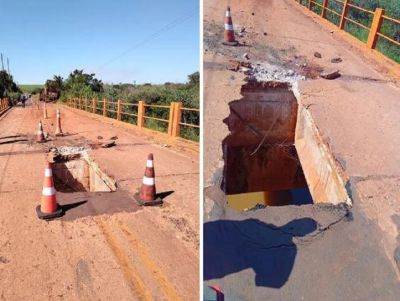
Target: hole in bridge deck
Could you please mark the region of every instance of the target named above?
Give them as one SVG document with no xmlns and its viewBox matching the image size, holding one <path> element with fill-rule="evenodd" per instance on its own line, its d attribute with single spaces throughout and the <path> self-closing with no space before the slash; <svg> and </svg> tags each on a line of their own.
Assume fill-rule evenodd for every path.
<svg viewBox="0 0 400 301">
<path fill-rule="evenodd" d="M 53 168 L 55 187 L 57 191 L 66 193 L 79 192 L 109 192 L 116 191 L 116 185 L 115 181 L 102 171 L 95 162 L 91 160 L 86 150 L 78 149 L 71 147 L 64 147 L 54 153 L 54 161 Z"/>
<path fill-rule="evenodd" d="M 250 82 L 241 87 L 242 99 L 233 101 L 229 104 L 230 108 L 230 114 L 224 121 L 228 126 L 231 133 L 223 140 L 224 171 L 223 180 L 221 187 L 227 196 L 228 205 L 239 210 L 247 210 L 260 205 L 279 206 L 292 204 L 296 205 L 309 204 L 313 202 L 294 144 L 298 105 L 295 96 L 286 83 L 268 82 Z"/>
<path fill-rule="evenodd" d="M 49 156 L 53 158 L 53 175 L 55 186 L 57 192 L 57 200 L 66 212 L 63 220 L 72 220 L 88 216 L 93 216 L 103 214 L 111 214 L 121 212 L 131 212 L 139 210 L 139 206 L 128 191 L 117 189 L 116 181 L 110 177 L 100 169 L 96 162 L 90 158 L 89 153 L 90 148 L 68 146 L 68 147 L 51 148 Z"/>
</svg>

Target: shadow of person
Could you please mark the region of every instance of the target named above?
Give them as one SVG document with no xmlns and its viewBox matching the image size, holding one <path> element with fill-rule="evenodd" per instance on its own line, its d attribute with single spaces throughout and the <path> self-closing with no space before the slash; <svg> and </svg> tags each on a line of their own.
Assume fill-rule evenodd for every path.
<svg viewBox="0 0 400 301">
<path fill-rule="evenodd" d="M 255 280 L 256 286 L 260 286 L 276 288 L 282 287 L 287 281 L 292 270 L 297 252 L 296 244 L 293 241 L 293 237 L 300 237 L 309 234 L 317 229 L 317 224 L 315 220 L 310 218 L 296 219 L 280 227 L 262 222 L 256 219 L 249 219 L 241 221 L 225 220 L 221 220 L 210 222 L 204 224 L 204 280 L 217 279 L 249 268 L 253 269 L 256 275 Z"/>
</svg>

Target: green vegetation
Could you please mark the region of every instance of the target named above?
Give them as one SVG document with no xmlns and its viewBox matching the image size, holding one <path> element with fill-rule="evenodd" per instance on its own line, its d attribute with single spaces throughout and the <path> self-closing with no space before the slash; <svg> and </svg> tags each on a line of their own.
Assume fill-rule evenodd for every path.
<svg viewBox="0 0 400 301">
<path fill-rule="evenodd" d="M 0 71 L 0 98 L 6 97 L 10 97 L 11 99 L 16 101 L 20 99 L 21 91 L 14 81 L 12 75 L 9 74 L 5 71 Z"/>
<path fill-rule="evenodd" d="M 199 71 L 189 75 L 187 83 L 173 83 L 167 82 L 163 84 L 154 85 L 149 83 L 140 85 L 123 83 L 112 85 L 103 83 L 92 74 L 87 74 L 82 70 L 74 70 L 65 81 L 61 76 L 54 76 L 52 80 L 47 80 L 45 86 L 49 92 L 57 93 L 60 97 L 59 100 L 65 102 L 69 99 L 80 97 L 89 99 L 89 105 L 92 109 L 93 104 L 91 100 L 95 98 L 99 100 L 106 98 L 108 102 L 108 110 L 117 111 L 117 100 L 120 99 L 128 105 L 123 105 L 123 112 L 130 114 L 137 114 L 137 106 L 131 104 L 136 104 L 141 100 L 150 105 L 170 105 L 171 102 L 182 102 L 184 108 L 199 108 Z M 160 108 L 146 107 L 145 116 L 169 120 L 169 108 Z M 189 111 L 182 111 L 182 123 L 199 125 L 200 116 L 199 112 Z M 166 132 L 168 128 L 168 122 L 145 118 L 145 126 L 158 131 Z M 187 139 L 199 141 L 199 129 L 186 126 L 181 126 L 181 136 Z M 122 120 L 131 123 L 136 124 L 137 121 L 136 116 L 128 115 L 122 115 Z M 102 103 L 97 103 L 96 114 L 102 114 Z M 108 117 L 116 118 L 116 113 L 109 112 Z"/>
<path fill-rule="evenodd" d="M 25 85 L 19 85 L 20 90 L 24 93 L 35 94 L 39 94 L 41 90 L 42 90 L 44 86 L 43 85 L 35 84 L 27 84 Z"/>
<path fill-rule="evenodd" d="M 373 12 L 377 8 L 383 8 L 385 11 L 385 15 L 395 19 L 400 20 L 400 1 L 388 0 L 350 0 L 349 3 L 370 11 Z M 378 37 L 376 49 L 390 58 L 399 63 L 400 63 L 400 46 L 397 45 L 381 37 Z M 349 7 L 348 14 L 348 18 L 365 26 L 370 29 L 372 22 L 373 14 L 351 7 Z M 400 42 L 400 24 L 389 20 L 383 20 L 380 32 L 393 40 Z M 346 21 L 344 30 L 350 33 L 361 41 L 366 42 L 368 38 L 369 30 L 349 21 Z M 328 0 L 328 8 L 340 14 L 341 14 L 344 5 L 334 0 Z M 326 19 L 339 26 L 340 21 L 340 17 L 334 13 L 327 11 L 326 14 Z M 318 14 L 321 14 L 321 7 L 315 4 L 312 10 Z M 309 0 L 302 0 L 301 3 L 307 7 Z M 322 5 L 323 0 L 313 0 L 318 4 Z"/>
</svg>

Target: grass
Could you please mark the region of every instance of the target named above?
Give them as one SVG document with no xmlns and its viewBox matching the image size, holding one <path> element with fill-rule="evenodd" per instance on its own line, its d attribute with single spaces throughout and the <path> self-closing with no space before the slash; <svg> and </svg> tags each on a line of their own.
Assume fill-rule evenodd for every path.
<svg viewBox="0 0 400 301">
<path fill-rule="evenodd" d="M 400 10 L 400 5 L 389 2 L 373 0 L 352 0 L 349 2 L 372 11 L 381 4 L 385 10 L 385 14 L 398 19 L 398 13 Z M 375 49 L 396 62 L 400 64 L 400 46 L 397 45 L 383 38 L 378 37 Z M 373 15 L 355 8 L 349 7 L 347 17 L 369 28 L 371 27 Z M 370 31 L 362 27 L 349 21 L 345 21 L 344 30 L 363 42 L 366 43 L 368 39 L 369 32 Z M 400 24 L 387 20 L 383 20 L 380 32 L 390 38 L 395 40 L 399 40 L 400 32 Z M 343 4 L 336 1 L 329 0 L 327 7 L 341 15 L 343 7 Z M 339 26 L 340 20 L 339 16 L 327 10 L 326 13 L 325 18 L 332 23 Z M 321 7 L 315 4 L 311 7 L 314 13 L 321 14 Z M 309 0 L 303 0 L 299 3 L 304 6 L 308 7 Z M 323 0 L 313 0 L 321 5 Z"/>
<path fill-rule="evenodd" d="M 35 90 L 40 89 L 44 87 L 44 85 L 36 84 L 21 84 L 23 85 L 19 85 L 19 87 L 22 91 L 24 93 L 31 93 Z"/>
</svg>

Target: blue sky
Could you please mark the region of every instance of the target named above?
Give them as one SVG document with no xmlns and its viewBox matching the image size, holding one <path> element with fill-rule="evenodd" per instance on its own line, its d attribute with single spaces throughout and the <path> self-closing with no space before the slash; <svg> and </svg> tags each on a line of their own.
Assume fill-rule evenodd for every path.
<svg viewBox="0 0 400 301">
<path fill-rule="evenodd" d="M 56 74 L 65 77 L 74 69 L 83 69 L 88 72 L 95 73 L 99 79 L 109 83 L 130 82 L 143 83 L 184 82 L 189 74 L 199 70 L 199 0 L 148 1 L 140 0 L 1 0 L 0 37 L 0 52 L 10 59 L 10 70 L 18 84 L 29 84 L 42 83 Z"/>
</svg>

